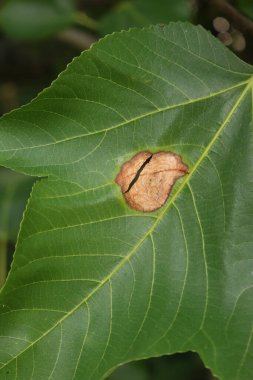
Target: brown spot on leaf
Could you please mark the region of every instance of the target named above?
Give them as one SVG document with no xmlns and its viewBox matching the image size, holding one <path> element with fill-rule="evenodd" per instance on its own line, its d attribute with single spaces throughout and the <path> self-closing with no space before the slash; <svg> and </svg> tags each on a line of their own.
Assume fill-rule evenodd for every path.
<svg viewBox="0 0 253 380">
<path fill-rule="evenodd" d="M 180 156 L 174 153 L 162 151 L 154 154 L 146 151 L 137 154 L 130 160 L 123 164 L 120 171 L 115 180 L 117 184 L 121 187 L 121 190 L 129 206 L 139 211 L 150 212 L 158 209 L 163 206 L 167 199 L 176 180 L 188 173 L 188 167 L 182 161 Z"/>
</svg>

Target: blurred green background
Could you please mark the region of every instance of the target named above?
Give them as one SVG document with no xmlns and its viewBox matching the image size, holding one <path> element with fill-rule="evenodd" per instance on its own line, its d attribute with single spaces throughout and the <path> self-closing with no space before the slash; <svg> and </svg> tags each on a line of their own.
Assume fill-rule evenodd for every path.
<svg viewBox="0 0 253 380">
<path fill-rule="evenodd" d="M 98 39 L 109 33 L 132 27 L 141 27 L 157 23 L 165 24 L 171 21 L 188 21 L 201 24 L 208 29 L 244 60 L 253 63 L 253 25 L 250 19 L 253 15 L 252 0 L 240 0 L 236 1 L 216 0 L 89 0 L 78 1 L 70 0 L 0 0 L 0 115 L 29 102 L 39 92 L 50 84 L 72 59 Z M 0 167 L 0 288 L 4 283 L 10 267 L 20 224 L 35 178 L 28 177 Z M 209 370 L 205 369 L 197 353 L 190 352 L 127 364 L 117 369 L 108 379 L 113 380 L 214 380 Z M 229 29 L 220 31 L 214 22 L 216 17 L 223 17 L 229 22 Z"/>
</svg>

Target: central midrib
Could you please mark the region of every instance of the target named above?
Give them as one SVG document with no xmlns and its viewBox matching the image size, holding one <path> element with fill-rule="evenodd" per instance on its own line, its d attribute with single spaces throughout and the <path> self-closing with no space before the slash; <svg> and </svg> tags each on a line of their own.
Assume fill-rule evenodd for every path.
<svg viewBox="0 0 253 380">
<path fill-rule="evenodd" d="M 22 351 L 17 355 L 3 365 L 0 369 L 1 370 L 29 349 L 46 336 L 52 331 L 61 323 L 70 316 L 76 311 L 84 304 L 88 302 L 91 297 L 98 292 L 100 288 L 104 286 L 124 265 L 135 253 L 145 240 L 155 229 L 162 219 L 164 215 L 173 203 L 189 181 L 196 171 L 199 166 L 204 160 L 211 148 L 215 143 L 218 138 L 230 120 L 235 111 L 249 90 L 253 85 L 253 77 L 247 83 L 247 85 L 243 91 L 234 104 L 224 121 L 211 140 L 203 152 L 200 157 L 190 171 L 187 177 L 183 180 L 181 184 L 175 193 L 171 197 L 167 202 L 167 203 L 162 209 L 160 214 L 152 226 L 145 234 L 130 252 L 124 258 L 101 282 L 92 292 L 70 311 L 60 319 L 54 325 L 31 344 L 29 345 Z"/>
</svg>

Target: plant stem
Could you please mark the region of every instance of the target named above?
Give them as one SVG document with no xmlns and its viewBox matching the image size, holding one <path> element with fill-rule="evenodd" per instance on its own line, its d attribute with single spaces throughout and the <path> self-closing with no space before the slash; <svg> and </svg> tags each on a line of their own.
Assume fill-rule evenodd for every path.
<svg viewBox="0 0 253 380">
<path fill-rule="evenodd" d="M 93 35 L 79 30 L 73 29 L 67 29 L 57 34 L 57 38 L 62 41 L 72 45 L 72 46 L 77 48 L 79 50 L 85 50 L 89 48 L 91 44 L 95 42 L 98 39 Z"/>
<path fill-rule="evenodd" d="M 97 31 L 98 27 L 98 22 L 92 18 L 90 17 L 85 13 L 81 11 L 77 11 L 73 14 L 74 20 L 77 24 L 78 24 L 94 31 Z"/>
<path fill-rule="evenodd" d="M 208 5 L 214 9 L 221 13 L 222 16 L 226 17 L 229 21 L 233 23 L 235 27 L 239 29 L 242 32 L 250 35 L 253 36 L 253 21 L 249 18 L 245 16 L 231 4 L 228 1 L 224 0 L 208 0 L 204 3 L 203 4 L 200 0 L 199 3 L 201 7 L 204 4 Z"/>
</svg>

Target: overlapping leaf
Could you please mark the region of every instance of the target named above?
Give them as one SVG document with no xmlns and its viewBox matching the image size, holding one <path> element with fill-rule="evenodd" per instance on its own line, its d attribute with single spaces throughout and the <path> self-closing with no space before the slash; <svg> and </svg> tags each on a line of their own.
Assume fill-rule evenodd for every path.
<svg viewBox="0 0 253 380">
<path fill-rule="evenodd" d="M 240 61 L 201 28 L 182 24 L 173 24 L 167 27 L 155 27 L 116 34 L 103 39 L 71 64 L 52 85 L 30 104 L 2 118 L 0 125 L 0 161 L 3 165 L 28 174 L 44 177 L 34 187 L 20 232 L 15 258 L 7 284 L 1 294 L 0 325 L 0 379 L 102 379 L 122 362 L 187 350 L 197 350 L 207 365 L 222 379 L 250 380 L 253 374 L 252 355 L 252 219 L 253 209 L 252 68 Z M 145 214 L 128 208 L 114 180 L 122 163 L 138 152 L 147 149 L 152 151 L 169 150 L 178 153 L 189 167 L 190 174 L 178 182 L 165 206 L 156 212 Z"/>
</svg>

